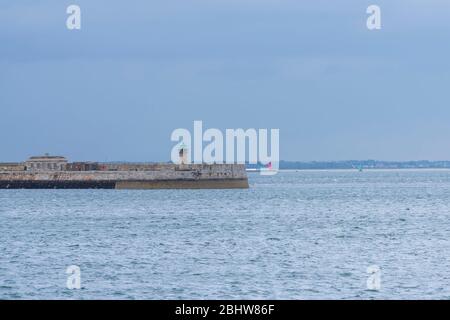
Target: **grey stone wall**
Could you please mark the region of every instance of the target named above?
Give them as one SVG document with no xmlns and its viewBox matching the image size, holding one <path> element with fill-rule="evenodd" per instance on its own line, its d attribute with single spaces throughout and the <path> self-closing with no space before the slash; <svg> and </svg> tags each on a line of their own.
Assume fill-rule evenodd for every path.
<svg viewBox="0 0 450 320">
<path fill-rule="evenodd" d="M 217 164 L 213 165 L 201 164 L 188 164 L 184 165 L 166 164 L 153 165 L 152 170 L 128 171 L 36 171 L 10 172 L 4 171 L 0 172 L 0 181 L 101 181 L 141 181 L 164 180 L 209 180 L 232 179 L 247 179 L 247 175 L 245 170 L 245 166 L 240 164 Z"/>
</svg>

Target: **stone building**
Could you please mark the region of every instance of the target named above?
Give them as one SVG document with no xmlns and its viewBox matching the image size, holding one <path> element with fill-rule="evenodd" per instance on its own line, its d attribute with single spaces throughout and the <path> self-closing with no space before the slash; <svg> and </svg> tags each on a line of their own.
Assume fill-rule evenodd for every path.
<svg viewBox="0 0 450 320">
<path fill-rule="evenodd" d="M 96 162 L 74 162 L 72 163 L 68 163 L 66 166 L 66 170 L 69 171 L 95 171 L 99 170 L 99 164 Z"/>
<path fill-rule="evenodd" d="M 51 156 L 47 154 L 43 156 L 32 156 L 25 162 L 25 166 L 27 171 L 61 171 L 66 170 L 67 163 L 67 159 L 65 157 L 57 156 Z"/>
</svg>

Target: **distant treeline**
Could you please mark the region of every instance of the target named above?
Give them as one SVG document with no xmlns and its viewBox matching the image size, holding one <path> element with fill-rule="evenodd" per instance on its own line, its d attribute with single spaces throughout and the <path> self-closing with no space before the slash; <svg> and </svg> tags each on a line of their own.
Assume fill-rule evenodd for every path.
<svg viewBox="0 0 450 320">
<path fill-rule="evenodd" d="M 425 160 L 421 161 L 404 161 L 400 162 L 392 161 L 363 160 L 364 161 L 354 160 L 349 160 L 347 161 L 314 161 L 308 162 L 286 161 L 280 161 L 280 169 L 400 169 L 423 168 L 450 168 L 450 161 L 429 161 Z"/>
</svg>

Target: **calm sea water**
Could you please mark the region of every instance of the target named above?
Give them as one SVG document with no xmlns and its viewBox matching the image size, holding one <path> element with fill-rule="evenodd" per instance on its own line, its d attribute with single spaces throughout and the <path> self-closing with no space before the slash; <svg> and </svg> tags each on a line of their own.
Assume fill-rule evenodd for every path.
<svg viewBox="0 0 450 320">
<path fill-rule="evenodd" d="M 415 170 L 411 171 L 318 171 L 284 172 L 272 177 L 250 174 L 251 189 L 245 190 L 158 190 L 136 191 L 97 190 L 0 190 L 0 299 L 210 299 L 382 299 L 419 299 L 450 298 L 450 171 Z M 367 290 L 367 266 L 376 265 L 381 269 L 381 289 L 377 291 Z M 68 290 L 66 268 L 71 265 L 80 266 L 82 290 Z"/>
</svg>

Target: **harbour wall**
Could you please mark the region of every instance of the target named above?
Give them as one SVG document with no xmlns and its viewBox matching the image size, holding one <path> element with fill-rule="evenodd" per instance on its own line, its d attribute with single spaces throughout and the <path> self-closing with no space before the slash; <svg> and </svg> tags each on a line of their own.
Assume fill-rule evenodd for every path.
<svg viewBox="0 0 450 320">
<path fill-rule="evenodd" d="M 244 165 L 236 164 L 188 164 L 184 165 L 166 164 L 154 164 L 146 170 L 137 167 L 134 171 L 130 168 L 126 171 L 82 171 L 0 171 L 0 188 L 57 188 L 76 189 L 93 188 L 116 189 L 130 189 L 199 188 L 248 188 L 248 180 Z"/>
</svg>

